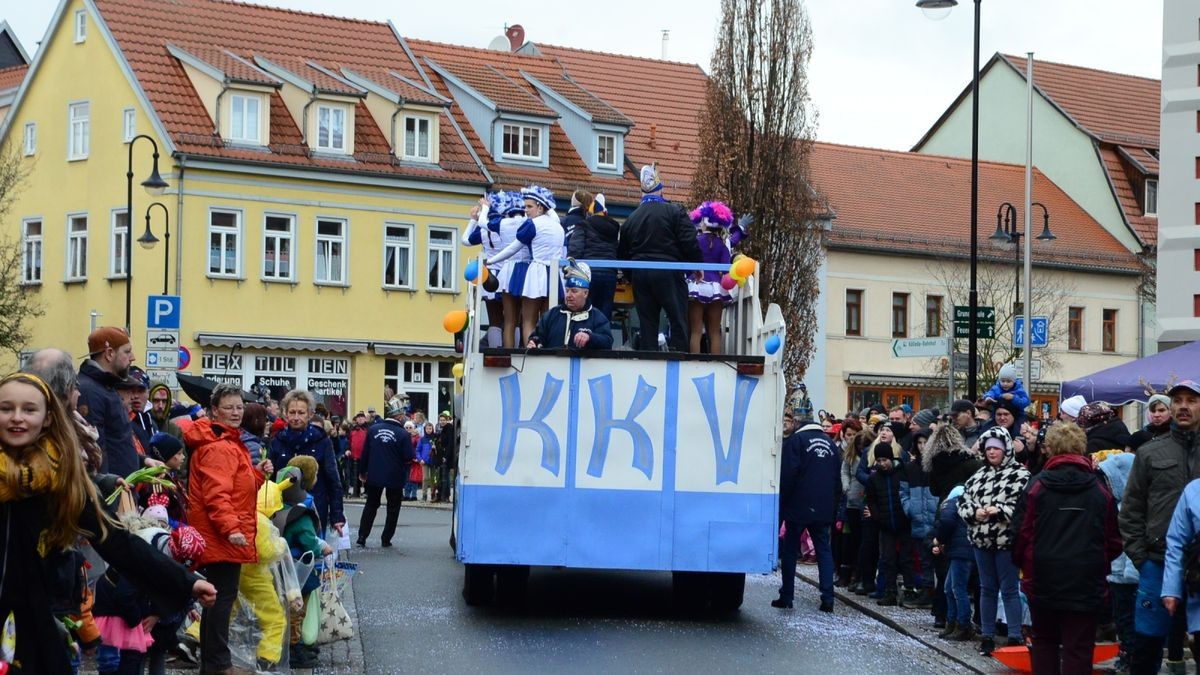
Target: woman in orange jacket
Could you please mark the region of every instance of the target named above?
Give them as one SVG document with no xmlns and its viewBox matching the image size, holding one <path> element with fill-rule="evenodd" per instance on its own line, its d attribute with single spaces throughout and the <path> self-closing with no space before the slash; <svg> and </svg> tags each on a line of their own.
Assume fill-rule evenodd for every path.
<svg viewBox="0 0 1200 675">
<path fill-rule="evenodd" d="M 203 536 L 207 545 L 201 560 L 201 573 L 217 588 L 217 598 L 213 607 L 204 611 L 201 623 L 201 672 L 216 672 L 231 669 L 232 661 L 228 643 L 230 616 L 237 597 L 241 564 L 257 562 L 257 555 L 254 543 L 257 530 L 256 493 L 272 469 L 269 459 L 252 466 L 249 451 L 241 440 L 240 429 L 244 408 L 240 389 L 221 383 L 212 391 L 210 417 L 199 419 L 185 434 L 185 441 L 192 452 L 189 471 L 188 500 L 188 520 Z"/>
</svg>

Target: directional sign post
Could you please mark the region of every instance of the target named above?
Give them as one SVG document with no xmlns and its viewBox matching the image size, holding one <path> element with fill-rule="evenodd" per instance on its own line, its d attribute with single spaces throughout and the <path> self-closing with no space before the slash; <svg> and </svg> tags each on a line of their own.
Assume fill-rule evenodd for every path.
<svg viewBox="0 0 1200 675">
<path fill-rule="evenodd" d="M 993 339 L 995 335 L 994 323 L 995 319 L 995 308 L 991 306 L 977 306 L 976 311 L 976 337 L 982 339 Z M 954 306 L 955 338 L 970 338 L 970 306 Z"/>
<path fill-rule="evenodd" d="M 1031 318 L 1031 324 L 1033 328 L 1031 335 L 1031 347 L 1048 347 L 1048 317 L 1042 316 L 1035 316 Z M 1014 317 L 1013 332 L 1013 346 L 1023 348 L 1025 339 L 1024 328 L 1024 315 L 1019 315 Z"/>
<path fill-rule="evenodd" d="M 147 312 L 147 349 L 144 362 L 153 379 L 166 382 L 171 389 L 178 390 L 178 383 L 173 373 L 180 365 L 181 348 L 179 334 L 181 323 L 181 297 L 176 295 L 149 295 L 148 299 Z"/>
<path fill-rule="evenodd" d="M 944 356 L 948 351 L 948 337 L 933 337 L 931 338 L 897 339 L 892 340 L 892 352 L 894 357 L 929 357 Z"/>
</svg>

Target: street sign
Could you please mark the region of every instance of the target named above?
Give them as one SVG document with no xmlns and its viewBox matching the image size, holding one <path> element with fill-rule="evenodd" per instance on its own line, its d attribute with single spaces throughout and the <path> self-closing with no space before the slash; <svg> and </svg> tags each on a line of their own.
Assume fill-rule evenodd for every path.
<svg viewBox="0 0 1200 675">
<path fill-rule="evenodd" d="M 183 346 L 178 347 L 178 363 L 177 370 L 186 370 L 190 364 L 191 358 L 190 350 Z"/>
<path fill-rule="evenodd" d="M 948 337 L 933 337 L 931 338 L 899 339 L 892 340 L 892 352 L 894 357 L 919 357 L 944 356 L 948 351 Z"/>
<path fill-rule="evenodd" d="M 146 348 L 152 350 L 162 350 L 174 348 L 179 345 L 179 332 L 175 330 L 148 329 L 146 335 Z"/>
<path fill-rule="evenodd" d="M 1031 347 L 1044 347 L 1048 346 L 1048 317 L 1042 316 L 1033 316 L 1030 321 L 1033 328 L 1031 335 Z M 1013 347 L 1024 347 L 1024 315 L 1019 315 L 1014 318 L 1013 331 Z"/>
<path fill-rule="evenodd" d="M 1042 376 L 1042 360 L 1036 358 L 1031 360 L 1030 380 L 1033 381 L 1040 380 Z M 1024 373 L 1024 359 L 1018 359 L 1013 362 L 1019 376 Z"/>
<path fill-rule="evenodd" d="M 148 295 L 147 329 L 166 329 L 178 331 L 180 327 L 181 305 L 180 296 L 166 295 Z"/>
<path fill-rule="evenodd" d="M 145 360 L 147 369 L 174 369 L 178 367 L 179 361 L 179 350 L 171 350 L 147 351 Z"/>
<path fill-rule="evenodd" d="M 165 382 L 169 388 L 173 390 L 180 390 L 177 378 L 175 376 L 175 371 L 171 370 L 163 370 L 149 369 L 146 371 L 149 378 L 152 382 Z"/>
<path fill-rule="evenodd" d="M 977 322 L 976 329 L 977 338 L 982 339 L 994 339 L 995 335 L 995 329 L 994 324 Z M 970 338 L 969 324 L 963 323 L 955 323 L 955 338 Z"/>
<path fill-rule="evenodd" d="M 964 371 L 968 370 L 969 360 L 969 354 L 956 352 L 953 356 L 953 369 L 956 371 Z M 977 356 L 977 363 L 980 367 L 982 364 L 982 356 Z M 981 367 L 976 369 L 978 370 L 982 368 Z"/>
<path fill-rule="evenodd" d="M 988 323 L 994 323 L 995 319 L 995 308 L 991 306 L 976 306 L 976 317 L 977 324 Z M 954 319 L 956 323 L 969 323 L 970 317 L 970 310 L 969 306 L 955 306 Z"/>
</svg>

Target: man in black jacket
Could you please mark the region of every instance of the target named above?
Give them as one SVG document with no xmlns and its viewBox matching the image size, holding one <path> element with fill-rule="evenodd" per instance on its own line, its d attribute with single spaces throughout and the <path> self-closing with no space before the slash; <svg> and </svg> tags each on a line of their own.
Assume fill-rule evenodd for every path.
<svg viewBox="0 0 1200 675">
<path fill-rule="evenodd" d="M 386 517 L 381 539 L 382 547 L 391 547 L 402 503 L 402 491 L 409 474 L 410 465 L 415 456 L 410 435 L 403 425 L 404 410 L 398 405 L 390 402 L 385 410 L 387 419 L 370 427 L 358 465 L 359 479 L 364 483 L 367 496 L 360 522 L 357 543 L 359 547 L 365 547 L 381 502 L 381 497 L 386 496 Z"/>
<path fill-rule="evenodd" d="M 89 357 L 80 367 L 78 381 L 80 396 L 77 406 L 78 411 L 99 433 L 98 442 L 103 454 L 100 472 L 126 476 L 141 467 L 133 442 L 131 422 L 115 385 L 126 378 L 134 357 L 129 337 L 123 330 L 115 327 L 101 327 L 88 336 Z"/>
<path fill-rule="evenodd" d="M 702 262 L 702 257 L 695 228 L 684 208 L 669 202 L 661 195 L 662 185 L 654 166 L 644 166 L 641 171 L 642 203 L 621 226 L 617 257 L 622 260 L 653 262 Z M 649 270 L 637 269 L 632 274 L 634 297 L 640 328 L 639 350 L 658 351 L 658 330 L 661 312 L 666 312 L 670 333 L 668 343 L 672 351 L 689 352 L 689 329 L 687 317 L 687 288 L 683 272 L 676 270 Z"/>
<path fill-rule="evenodd" d="M 784 609 L 793 607 L 795 568 L 801 532 L 808 531 L 816 552 L 821 599 L 820 611 L 833 612 L 834 591 L 833 578 L 834 566 L 830 544 L 830 530 L 841 494 L 841 457 L 820 425 L 807 418 L 800 422 L 799 428 L 784 440 L 781 462 L 780 507 L 785 530 L 782 546 L 780 566 L 782 581 L 779 598 L 771 603 L 773 607 Z"/>
<path fill-rule="evenodd" d="M 616 260 L 620 224 L 608 215 L 604 194 L 597 194 L 593 199 L 592 214 L 584 221 L 576 226 L 568 246 L 569 257 L 581 260 Z M 611 268 L 593 268 L 591 272 L 590 291 L 589 296 L 594 307 L 611 321 L 613 301 L 616 287 L 616 270 Z"/>
</svg>

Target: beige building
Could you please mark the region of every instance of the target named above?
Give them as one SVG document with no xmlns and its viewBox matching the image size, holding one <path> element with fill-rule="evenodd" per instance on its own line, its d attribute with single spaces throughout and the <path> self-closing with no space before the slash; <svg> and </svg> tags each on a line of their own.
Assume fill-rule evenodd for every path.
<svg viewBox="0 0 1200 675">
<path fill-rule="evenodd" d="M 902 357 L 893 354 L 893 341 L 954 335 L 953 306 L 967 304 L 970 161 L 960 159 L 817 143 L 811 156 L 813 180 L 835 217 L 829 238 L 827 269 L 825 400 L 815 402 L 838 415 L 879 401 L 888 407 L 906 402 L 916 409 L 945 405 L 948 395 L 948 356 Z M 1034 350 L 1034 379 L 1026 388 L 1047 414 L 1055 414 L 1060 382 L 1136 358 L 1140 336 L 1137 290 L 1140 268 L 1135 256 L 1051 180 L 1034 171 L 1033 200 L 1045 204 L 1055 241 L 1034 241 L 1033 314 L 1050 318 L 1049 347 Z M 1017 261 L 1013 244 L 987 239 L 995 231 L 991 218 L 1005 203 L 1022 204 L 1024 192 L 1024 167 L 983 161 L 980 167 L 979 305 L 995 307 L 995 338 L 980 340 L 979 393 L 991 386 L 999 366 L 1020 354 L 1012 345 Z M 956 398 L 964 395 L 965 371 L 957 374 Z M 1042 210 L 1035 210 L 1034 237 L 1042 230 Z M 966 339 L 956 339 L 956 352 L 967 353 Z"/>
</svg>

